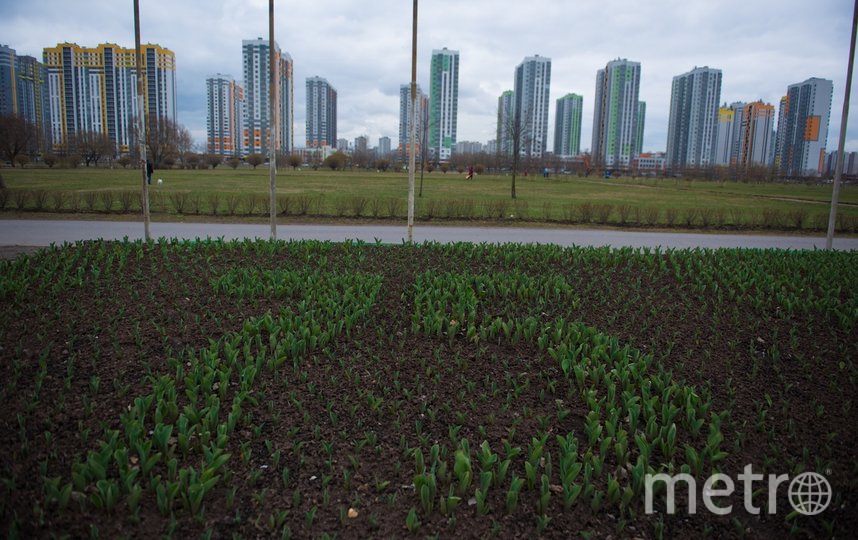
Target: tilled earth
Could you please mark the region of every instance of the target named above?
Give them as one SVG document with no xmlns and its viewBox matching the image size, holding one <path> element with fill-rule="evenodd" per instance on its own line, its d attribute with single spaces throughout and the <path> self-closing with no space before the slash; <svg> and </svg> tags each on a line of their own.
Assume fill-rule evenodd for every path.
<svg viewBox="0 0 858 540">
<path fill-rule="evenodd" d="M 833 314 L 798 313 L 779 317 L 780 304 L 758 305 L 749 300 L 755 286 L 730 298 L 711 288 L 700 292 L 690 280 L 668 271 L 643 271 L 643 265 L 609 257 L 601 264 L 577 265 L 573 257 L 538 262 L 492 255 L 487 249 L 475 255 L 434 246 L 357 246 L 349 244 L 259 249 L 244 243 L 194 250 L 163 244 L 144 246 L 141 258 L 130 258 L 118 272 L 109 264 L 94 270 L 95 253 L 111 244 L 87 243 L 25 255 L 34 271 L 60 257 L 70 260 L 69 273 L 99 274 L 75 287 L 49 288 L 50 274 L 30 282 L 28 293 L 17 296 L 3 288 L 0 328 L 0 448 L 6 458 L 0 466 L 1 534 L 10 537 L 201 537 L 285 537 L 283 525 L 294 538 L 387 538 L 411 536 L 528 538 L 535 537 L 722 537 L 849 536 L 858 530 L 858 431 L 855 328 L 838 324 Z M 729 411 L 722 426 L 728 455 L 720 469 L 734 478 L 747 463 L 760 473 L 790 474 L 822 468 L 833 488 L 834 501 L 824 514 L 787 520 L 785 484 L 777 494 L 778 514 L 746 512 L 738 481 L 731 516 L 715 516 L 709 512 L 645 515 L 642 500 L 633 502 L 631 513 L 607 506 L 595 510 L 585 500 L 565 510 L 556 496 L 551 502 L 548 527 L 538 533 L 533 510 L 538 494 L 525 492 L 517 511 L 506 512 L 504 491 L 489 492 L 489 513 L 481 515 L 466 497 L 453 517 L 418 511 L 420 526 L 413 534 L 405 527 L 409 509 L 421 507 L 413 486 L 414 458 L 402 449 L 466 438 L 474 449 L 485 439 L 498 452 L 505 441 L 523 448 L 542 430 L 550 433 L 549 449 L 556 451 L 555 435 L 582 434 L 588 407 L 581 399 L 564 402 L 570 413 L 561 421 L 551 416 L 567 395 L 549 384 L 563 376 L 555 361 L 533 343 L 475 342 L 460 336 L 440 338 L 412 332 L 413 292 L 416 277 L 426 272 L 557 274 L 573 285 L 577 302 L 549 304 L 539 315 L 545 322 L 562 318 L 583 323 L 653 356 L 677 379 L 712 397 L 714 411 Z M 210 281 L 237 267 L 264 271 L 322 269 L 327 272 L 380 275 L 383 281 L 371 311 L 356 327 L 305 359 L 300 380 L 263 370 L 255 382 L 256 405 L 248 406 L 255 428 L 241 427 L 229 442 L 229 476 L 206 495 L 202 517 L 177 507 L 171 516 L 162 515 L 150 490 L 144 491 L 135 519 L 122 504 L 109 511 L 84 502 L 92 494 L 75 492 L 63 512 L 46 502 L 44 477 L 71 481 L 72 464 L 97 449 L 106 429 L 120 429 L 120 415 L 136 397 L 151 393 L 153 378 L 172 373 L 170 360 L 210 346 L 211 341 L 241 330 L 245 320 L 288 308 L 293 299 L 231 296 L 214 292 Z M 511 378 L 527 382 L 514 408 L 502 409 L 489 388 Z M 857 284 L 843 283 L 842 303 L 854 306 Z M 367 392 L 385 397 L 384 407 L 374 411 L 364 398 Z M 498 313 L 515 313 L 519 305 L 490 306 Z M 0 268 L 4 280 L 21 259 Z M 282 450 L 279 465 L 271 461 L 274 448 Z M 290 479 L 284 488 L 282 470 L 288 467 Z M 40 364 L 48 366 L 41 380 Z"/>
</svg>

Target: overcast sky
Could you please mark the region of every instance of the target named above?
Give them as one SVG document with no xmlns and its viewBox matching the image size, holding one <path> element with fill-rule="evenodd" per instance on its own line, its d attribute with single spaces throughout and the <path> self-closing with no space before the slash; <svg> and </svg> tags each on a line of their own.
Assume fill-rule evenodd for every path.
<svg viewBox="0 0 858 540">
<path fill-rule="evenodd" d="M 444 47 L 460 51 L 458 141 L 495 139 L 497 99 L 503 90 L 512 89 L 514 69 L 527 56 L 538 54 L 552 59 L 549 144 L 553 144 L 555 100 L 571 91 L 584 96 L 581 150 L 590 148 L 596 71 L 616 57 L 641 62 L 641 100 L 648 102 L 643 151 L 665 150 L 672 78 L 700 65 L 723 70 L 721 102 L 763 100 L 776 106 L 789 85 L 814 76 L 833 80 L 834 88 L 827 146 L 831 151 L 837 148 L 846 75 L 853 3 L 849 0 L 423 0 L 419 7 L 418 38 L 418 81 L 427 93 L 430 51 Z M 295 144 L 304 146 L 305 78 L 315 76 L 325 77 L 338 91 L 338 137 L 350 139 L 367 134 L 373 147 L 385 135 L 398 142 L 399 86 L 410 81 L 412 3 L 407 0 L 275 0 L 275 41 L 294 58 Z M 264 0 L 140 0 L 142 41 L 170 48 L 177 57 L 178 121 L 190 130 L 197 144 L 205 144 L 205 78 L 218 72 L 242 79 L 241 40 L 268 37 L 268 2 Z M 0 0 L 0 43 L 41 60 L 43 49 L 65 41 L 88 47 L 107 42 L 134 47 L 133 4 L 132 0 Z M 852 93 L 846 150 L 858 150 L 858 91 Z"/>
</svg>

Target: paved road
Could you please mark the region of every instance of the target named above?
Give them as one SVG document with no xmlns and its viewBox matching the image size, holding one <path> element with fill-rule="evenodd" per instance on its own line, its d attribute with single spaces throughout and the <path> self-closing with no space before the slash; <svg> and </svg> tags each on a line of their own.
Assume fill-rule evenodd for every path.
<svg viewBox="0 0 858 540">
<path fill-rule="evenodd" d="M 548 243 L 569 246 L 573 245 L 621 247 L 704 248 L 735 247 L 753 248 L 816 249 L 824 248 L 825 240 L 823 236 L 800 236 L 655 232 L 616 230 L 555 229 L 532 228 L 429 226 L 417 223 L 414 229 L 414 241 L 513 243 Z M 134 240 L 143 238 L 143 222 L 44 220 L 0 220 L 0 246 L 44 246 L 91 239 L 120 240 L 124 238 Z M 309 239 L 338 241 L 353 239 L 372 242 L 377 239 L 387 243 L 402 243 L 407 234 L 406 225 L 278 225 L 277 239 Z M 268 239 L 270 232 L 270 225 L 185 223 L 151 223 L 151 233 L 154 238 L 177 238 L 181 239 L 220 238 L 227 240 L 250 238 Z M 834 248 L 844 250 L 858 250 L 858 238 L 835 238 Z"/>
</svg>

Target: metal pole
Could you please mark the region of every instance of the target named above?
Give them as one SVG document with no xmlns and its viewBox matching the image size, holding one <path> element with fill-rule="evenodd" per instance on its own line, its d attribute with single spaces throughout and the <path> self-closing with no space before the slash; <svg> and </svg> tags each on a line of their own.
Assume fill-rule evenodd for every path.
<svg viewBox="0 0 858 540">
<path fill-rule="evenodd" d="M 147 167 L 146 144 L 146 129 L 144 105 L 144 96 L 143 71 L 144 57 L 141 50 L 139 8 L 139 0 L 134 0 L 134 15 L 136 58 L 137 96 L 137 119 L 138 147 L 140 158 L 140 166 L 142 181 L 142 207 L 144 222 L 144 238 L 147 242 L 151 239 L 150 228 L 149 196 Z"/>
<path fill-rule="evenodd" d="M 416 122 L 417 118 L 416 95 L 416 68 L 417 46 L 417 22 L 418 0 L 413 0 L 412 46 L 411 86 L 410 90 L 411 108 L 411 120 L 409 154 L 409 181 L 408 204 L 408 241 L 410 244 L 413 240 L 414 204 L 416 146 Z"/>
<path fill-rule="evenodd" d="M 269 97 L 270 104 L 269 108 L 270 112 L 269 131 L 269 166 L 270 188 L 269 192 L 270 200 L 270 238 L 272 241 L 277 239 L 276 228 L 276 150 L 275 145 L 277 129 L 276 100 L 277 63 L 274 50 L 275 45 L 274 38 L 274 0 L 269 0 L 269 56 L 270 64 Z"/>
<path fill-rule="evenodd" d="M 833 246 L 833 240 L 842 171 L 844 167 L 844 150 L 848 116 L 856 41 L 856 28 L 858 28 L 858 0 L 856 0 L 853 9 L 853 20 L 846 82 L 845 87 L 843 107 L 838 148 L 835 177 L 833 185 L 832 198 L 826 240 L 826 249 L 831 250 Z"/>
</svg>

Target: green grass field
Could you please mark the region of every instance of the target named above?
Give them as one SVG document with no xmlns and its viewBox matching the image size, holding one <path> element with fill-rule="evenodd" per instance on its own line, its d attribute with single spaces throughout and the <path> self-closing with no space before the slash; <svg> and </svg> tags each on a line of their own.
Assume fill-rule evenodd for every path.
<svg viewBox="0 0 858 540">
<path fill-rule="evenodd" d="M 826 224 L 832 185 L 695 181 L 679 179 L 577 177 L 573 176 L 518 176 L 516 182 L 517 199 L 510 199 L 510 176 L 483 175 L 466 182 L 464 174 L 432 172 L 424 175 L 422 194 L 417 200 L 417 214 L 419 219 L 519 219 L 531 221 L 654 226 L 725 227 L 799 229 L 820 228 Z M 277 188 L 282 214 L 383 218 L 404 216 L 408 184 L 406 173 L 285 169 L 278 172 Z M 267 212 L 269 173 L 265 167 L 232 169 L 220 167 L 213 170 L 155 170 L 151 187 L 153 212 L 168 214 L 193 214 L 261 215 Z M 2 169 L 8 192 L 3 208 L 103 212 L 111 202 L 100 193 L 139 190 L 141 181 L 138 170 L 97 168 L 57 169 Z M 854 230 L 858 215 L 858 189 L 850 185 L 841 189 L 841 229 Z M 123 210 L 116 199 L 110 209 L 111 213 Z M 136 198 L 129 211 L 140 211 Z M 92 201 L 99 192 L 98 200 L 93 204 L 85 203 L 87 197 Z M 15 192 L 28 193 L 16 199 Z"/>
</svg>

